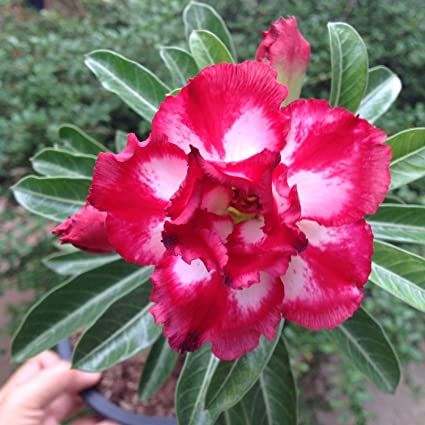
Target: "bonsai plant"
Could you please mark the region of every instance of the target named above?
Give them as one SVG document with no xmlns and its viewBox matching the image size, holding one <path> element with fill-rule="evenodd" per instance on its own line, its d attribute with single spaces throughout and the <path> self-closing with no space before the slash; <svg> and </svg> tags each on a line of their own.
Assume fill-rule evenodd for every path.
<svg viewBox="0 0 425 425">
<path fill-rule="evenodd" d="M 285 339 L 285 328 L 292 322 L 327 335 L 363 374 L 384 392 L 394 392 L 401 378 L 398 358 L 383 329 L 361 305 L 364 284 L 376 285 L 417 309 L 425 312 L 425 260 L 408 249 L 412 246 L 425 243 L 425 207 L 400 203 L 396 189 L 425 176 L 425 129 L 409 129 L 389 137 L 372 124 L 394 103 L 402 87 L 399 78 L 385 66 L 369 67 L 367 49 L 358 33 L 346 23 L 328 24 L 331 54 L 331 87 L 329 100 L 299 99 L 310 56 L 310 45 L 299 31 L 295 17 L 280 18 L 263 34 L 255 60 L 238 63 L 231 35 L 217 12 L 208 5 L 191 1 L 182 14 L 189 51 L 176 47 L 160 47 L 160 54 L 174 81 L 171 88 L 141 65 L 109 50 L 97 50 L 87 55 L 85 62 L 106 89 L 117 95 L 152 126 L 148 139 L 140 142 L 135 134 L 117 133 L 115 154 L 71 124 L 59 128 L 60 145 L 40 151 L 32 159 L 33 169 L 42 176 L 26 176 L 12 188 L 17 201 L 31 212 L 61 223 L 54 230 L 62 242 L 77 247 L 46 258 L 45 265 L 65 277 L 63 284 L 50 290 L 28 313 L 11 344 L 15 361 L 23 361 L 83 329 L 72 356 L 73 367 L 88 371 L 102 371 L 152 347 L 141 377 L 140 394 L 147 400 L 172 373 L 179 351 L 186 356 L 174 396 L 178 424 L 233 424 L 242 423 L 271 424 L 297 424 L 297 395 Z"/>
</svg>

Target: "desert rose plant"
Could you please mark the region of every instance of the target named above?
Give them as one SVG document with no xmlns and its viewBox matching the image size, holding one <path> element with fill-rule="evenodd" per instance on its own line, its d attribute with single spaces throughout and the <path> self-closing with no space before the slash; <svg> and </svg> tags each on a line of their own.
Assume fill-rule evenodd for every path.
<svg viewBox="0 0 425 425">
<path fill-rule="evenodd" d="M 117 133 L 115 154 L 71 124 L 59 128 L 60 145 L 40 151 L 32 160 L 34 170 L 43 176 L 26 176 L 13 189 L 17 201 L 33 213 L 61 222 L 54 230 L 62 242 L 77 247 L 46 258 L 45 265 L 68 278 L 52 290 L 30 310 L 13 340 L 13 357 L 21 362 L 84 328 L 74 351 L 73 366 L 89 371 L 104 370 L 152 346 L 151 355 L 141 378 L 140 394 L 148 399 L 169 375 L 179 352 L 187 354 L 176 390 L 176 416 L 180 425 L 239 424 L 241 415 L 254 424 L 297 424 L 297 397 L 285 340 L 285 327 L 292 322 L 310 329 L 325 331 L 342 353 L 382 391 L 393 392 L 401 379 L 398 358 L 382 328 L 361 306 L 365 284 L 377 285 L 418 310 L 425 311 L 425 260 L 407 249 L 414 244 L 425 244 L 425 207 L 400 203 L 395 190 L 425 175 L 425 128 L 410 129 L 389 137 L 373 124 L 396 99 L 402 86 L 398 77 L 383 65 L 369 68 L 367 50 L 359 34 L 345 22 L 328 24 L 331 54 L 331 87 L 329 100 L 299 99 L 310 58 L 310 45 L 302 35 L 294 17 L 279 18 L 263 35 L 255 59 L 239 63 L 229 31 L 216 11 L 209 6 L 192 1 L 183 14 L 188 51 L 178 47 L 160 47 L 161 56 L 172 77 L 173 86 L 167 86 L 146 68 L 112 51 L 98 50 L 87 55 L 86 64 L 106 89 L 113 92 L 152 125 L 148 138 L 141 142 L 135 134 Z"/>
</svg>

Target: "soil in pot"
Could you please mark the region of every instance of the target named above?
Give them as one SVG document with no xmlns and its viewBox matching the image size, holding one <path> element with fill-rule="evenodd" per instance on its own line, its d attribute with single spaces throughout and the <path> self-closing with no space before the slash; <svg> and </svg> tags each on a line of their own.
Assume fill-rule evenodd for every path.
<svg viewBox="0 0 425 425">
<path fill-rule="evenodd" d="M 112 402 L 125 410 L 149 416 L 175 416 L 174 395 L 178 377 L 184 362 L 184 355 L 180 357 L 173 372 L 169 378 L 152 397 L 149 401 L 140 401 L 138 393 L 138 387 L 140 378 L 147 356 L 147 352 L 139 354 L 132 358 L 118 364 L 103 372 L 101 380 L 97 386 L 97 390 L 106 398 Z M 78 340 L 79 335 L 75 335 L 71 340 L 73 344 Z"/>
<path fill-rule="evenodd" d="M 142 353 L 131 359 L 125 361 L 105 371 L 98 386 L 98 391 L 114 403 L 123 408 L 130 411 L 150 416 L 175 416 L 174 401 L 174 395 L 177 381 L 183 362 L 179 362 L 170 377 L 153 396 L 148 402 L 142 402 L 138 396 L 138 387 L 140 376 L 142 370 L 147 356 Z"/>
</svg>

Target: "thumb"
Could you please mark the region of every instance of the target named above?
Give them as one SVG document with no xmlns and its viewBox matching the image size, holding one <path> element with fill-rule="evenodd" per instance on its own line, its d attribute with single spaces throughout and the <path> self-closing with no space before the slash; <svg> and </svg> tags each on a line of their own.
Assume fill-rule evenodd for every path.
<svg viewBox="0 0 425 425">
<path fill-rule="evenodd" d="M 52 367 L 41 371 L 30 379 L 27 383 L 22 385 L 19 392 L 19 397 L 22 403 L 30 403 L 28 407 L 39 408 L 46 407 L 52 401 L 60 395 L 66 393 L 75 393 L 95 385 L 100 379 L 101 373 L 88 373 L 70 368 L 70 363 L 61 360 L 59 363 Z"/>
</svg>

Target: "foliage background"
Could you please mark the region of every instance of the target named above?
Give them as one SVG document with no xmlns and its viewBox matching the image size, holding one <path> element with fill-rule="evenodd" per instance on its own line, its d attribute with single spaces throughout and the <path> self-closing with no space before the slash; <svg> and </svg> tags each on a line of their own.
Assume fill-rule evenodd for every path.
<svg viewBox="0 0 425 425">
<path fill-rule="evenodd" d="M 155 47 L 158 43 L 183 45 L 181 14 L 186 0 L 96 0 L 62 1 L 59 7 L 40 13 L 20 7 L 20 2 L 0 1 L 0 144 L 0 169 L 1 195 L 8 198 L 7 187 L 26 171 L 29 157 L 40 147 L 55 144 L 57 126 L 65 122 L 72 122 L 107 144 L 112 145 L 115 130 L 146 132 L 148 127 L 116 97 L 102 89 L 83 63 L 84 54 L 100 47 L 115 50 L 145 65 L 166 81 L 169 77 L 161 62 Z M 327 21 L 346 21 L 356 28 L 369 46 L 370 66 L 385 64 L 400 76 L 404 85 L 401 96 L 393 107 L 377 124 L 391 134 L 405 128 L 418 126 L 425 121 L 425 88 L 422 82 L 425 57 L 421 35 L 425 32 L 425 14 L 422 0 L 391 1 L 341 0 L 314 1 L 268 0 L 206 0 L 220 12 L 234 37 L 240 60 L 253 58 L 263 30 L 279 15 L 296 15 L 303 32 L 312 45 L 312 60 L 302 96 L 328 97 L 330 60 L 326 25 Z M 8 199 L 0 221 L 0 254 L 2 258 L 1 271 L 5 277 L 0 284 L 0 290 L 12 285 L 25 289 L 32 286 L 37 292 L 57 283 L 38 262 L 50 248 L 50 236 L 45 230 L 45 220 L 29 218 Z M 419 314 L 380 291 L 380 298 L 369 294 L 368 307 L 384 325 L 404 362 L 423 359 L 418 345 L 423 339 L 423 319 Z M 330 356 L 334 348 L 321 335 L 296 331 L 288 330 L 299 378 L 311 384 L 312 374 L 322 358 Z M 364 390 L 365 383 L 354 370 L 341 363 L 334 366 L 339 371 L 327 384 L 332 392 L 332 379 L 347 381 L 343 394 L 336 394 L 332 405 L 328 399 L 313 401 L 329 408 L 337 408 L 354 416 L 357 424 L 367 423 L 367 413 L 360 407 L 367 394 Z M 424 182 L 418 182 L 399 194 L 410 202 L 425 203 Z M 304 417 L 304 424 L 317 424 L 317 418 Z M 22 312 L 12 307 L 15 319 Z M 310 404 L 312 400 L 305 399 L 303 403 Z"/>
<path fill-rule="evenodd" d="M 41 145 L 49 145 L 55 142 L 57 125 L 69 121 L 107 142 L 112 142 L 114 129 L 147 131 L 136 116 L 120 100 L 101 89 L 83 63 L 84 54 L 100 46 L 120 52 L 126 57 L 139 61 L 165 79 L 169 78 L 155 49 L 158 44 L 183 43 L 181 15 L 186 0 L 127 0 L 123 1 L 97 0 L 68 1 L 60 2 L 61 7 L 41 13 L 27 11 L 18 13 L 14 8 L 3 6 L 1 15 L 0 54 L 0 177 L 9 180 L 13 167 L 26 165 L 28 157 Z M 391 133 L 401 129 L 418 125 L 425 117 L 425 88 L 421 81 L 425 60 L 425 55 L 420 36 L 425 30 L 425 18 L 422 0 L 391 1 L 341 0 L 314 1 L 268 0 L 208 0 L 223 16 L 234 36 L 240 59 L 253 58 L 263 30 L 279 15 L 296 15 L 301 27 L 312 46 L 312 59 L 303 96 L 326 97 L 329 89 L 329 65 L 330 61 L 326 25 L 328 21 L 347 21 L 357 29 L 368 45 L 371 65 L 385 64 L 402 78 L 404 88 L 396 105 L 378 124 Z"/>
</svg>

